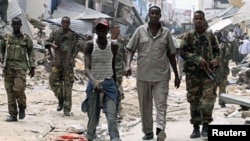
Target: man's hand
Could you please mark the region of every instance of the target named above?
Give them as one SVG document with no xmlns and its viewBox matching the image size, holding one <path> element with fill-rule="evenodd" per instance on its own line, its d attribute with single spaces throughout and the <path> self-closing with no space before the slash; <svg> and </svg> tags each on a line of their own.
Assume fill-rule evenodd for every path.
<svg viewBox="0 0 250 141">
<path fill-rule="evenodd" d="M 58 48 L 58 46 L 57 45 L 53 43 L 49 43 L 49 45 L 53 48 Z"/>
<path fill-rule="evenodd" d="M 96 79 L 93 83 L 93 88 L 96 93 L 100 93 L 102 90 L 102 88 L 101 81 L 97 80 Z"/>
<path fill-rule="evenodd" d="M 45 45 L 45 48 L 48 49 L 52 47 L 53 48 L 57 48 L 58 46 L 56 44 L 49 42 L 48 41 Z"/>
<path fill-rule="evenodd" d="M 125 66 L 124 69 L 124 75 L 127 77 L 131 75 L 132 75 L 132 71 L 130 66 Z"/>
<path fill-rule="evenodd" d="M 175 77 L 175 82 L 174 80 L 175 84 L 175 87 L 178 88 L 179 88 L 181 80 L 180 82 L 180 79 L 177 77 Z"/>
<path fill-rule="evenodd" d="M 31 67 L 29 74 L 30 78 L 34 77 L 35 73 L 35 67 Z"/>
<path fill-rule="evenodd" d="M 202 57 L 201 58 L 199 62 L 199 65 L 201 69 L 205 70 L 205 69 L 209 68 L 209 65 L 206 60 Z"/>
<path fill-rule="evenodd" d="M 216 59 L 212 59 L 214 60 L 210 61 L 209 66 L 211 66 L 213 68 L 218 66 L 219 65 L 218 61 L 219 63 L 218 59 L 214 58 Z"/>
</svg>

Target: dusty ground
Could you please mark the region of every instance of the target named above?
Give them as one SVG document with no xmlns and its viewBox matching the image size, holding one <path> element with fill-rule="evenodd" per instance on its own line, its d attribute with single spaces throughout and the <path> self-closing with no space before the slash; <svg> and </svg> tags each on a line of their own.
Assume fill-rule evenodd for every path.
<svg viewBox="0 0 250 141">
<path fill-rule="evenodd" d="M 26 91 L 27 97 L 27 102 L 28 106 L 26 110 L 26 118 L 17 122 L 9 123 L 5 122 L 6 117 L 8 116 L 7 105 L 7 98 L 3 83 L 3 79 L 0 78 L 0 139 L 2 141 L 44 141 L 53 140 L 59 136 L 66 134 L 69 132 L 77 132 L 84 136 L 88 119 L 86 113 L 81 112 L 81 103 L 85 97 L 85 84 L 80 81 L 75 81 L 73 89 L 73 105 L 70 117 L 64 117 L 62 112 L 56 112 L 57 100 L 48 86 L 48 75 L 43 65 L 39 65 L 37 68 L 35 77 L 31 79 L 27 77 L 27 87 Z M 125 98 L 122 102 L 123 108 L 122 114 L 123 118 L 119 126 L 121 137 L 123 141 L 137 140 L 141 141 L 141 136 L 140 121 L 140 117 L 134 77 L 130 77 L 128 78 L 124 78 L 124 82 Z M 192 129 L 185 129 L 192 127 L 190 126 L 186 127 L 179 124 L 184 122 L 189 125 L 189 105 L 186 101 L 185 81 L 183 79 L 179 89 L 174 88 L 173 78 L 170 83 L 170 92 L 168 102 L 169 107 L 168 108 L 167 121 L 169 124 L 166 130 L 172 129 L 172 126 L 177 125 L 181 127 L 175 127 L 174 129 L 178 128 L 188 132 L 183 134 L 183 139 L 179 139 L 177 131 L 177 136 L 172 138 L 177 138 L 181 141 L 188 139 Z M 214 123 L 227 124 L 243 124 L 245 120 L 240 117 L 240 113 L 237 112 L 238 106 L 229 104 L 226 108 L 221 109 L 216 101 L 214 112 L 215 119 Z M 100 123 L 98 127 L 98 141 L 108 140 L 106 120 L 104 114 L 102 114 Z M 228 88 L 228 94 L 238 95 L 249 98 L 250 96 L 250 92 L 237 85 L 230 85 Z M 237 114 L 230 115 L 230 118 L 225 116 L 226 113 L 233 112 Z M 51 127 L 52 127 L 56 128 L 50 131 Z M 137 133 L 140 135 L 138 138 Z"/>
</svg>

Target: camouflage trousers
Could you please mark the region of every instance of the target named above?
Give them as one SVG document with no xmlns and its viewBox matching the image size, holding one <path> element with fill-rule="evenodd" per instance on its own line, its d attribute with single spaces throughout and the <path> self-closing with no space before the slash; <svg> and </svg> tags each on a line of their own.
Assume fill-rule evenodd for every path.
<svg viewBox="0 0 250 141">
<path fill-rule="evenodd" d="M 20 70 L 11 69 L 7 69 L 6 67 L 4 75 L 4 81 L 5 89 L 7 93 L 8 103 L 8 110 L 10 115 L 15 116 L 18 114 L 17 106 L 20 109 L 26 109 L 27 105 L 26 104 L 26 97 L 25 93 L 26 83 L 26 71 L 24 70 L 18 69 Z"/>
<path fill-rule="evenodd" d="M 186 80 L 187 96 L 187 100 L 190 104 L 190 112 L 191 118 L 190 120 L 191 124 L 198 124 L 209 123 L 213 121 L 212 114 L 214 106 L 215 100 L 216 100 L 215 85 L 211 79 L 204 77 L 200 77 L 193 75 L 186 75 Z"/>
<path fill-rule="evenodd" d="M 121 77 L 117 77 L 116 80 L 116 84 L 118 96 L 118 102 L 120 105 L 121 100 L 125 99 L 124 98 L 124 93 L 122 84 L 123 78 Z"/>
<path fill-rule="evenodd" d="M 53 91 L 59 102 L 63 102 L 64 111 L 69 112 L 71 111 L 72 103 L 72 88 L 74 81 L 74 73 L 73 69 L 64 70 L 56 68 L 57 67 L 52 67 L 51 70 L 49 78 L 49 84 L 52 91 Z"/>
<path fill-rule="evenodd" d="M 220 83 L 217 86 L 215 90 L 216 92 L 218 87 L 219 90 L 219 96 L 222 93 L 226 93 L 227 82 L 227 78 L 230 72 L 230 70 L 228 66 L 229 66 L 229 61 L 227 60 L 228 61 L 223 61 L 220 65 L 216 71 L 216 75 Z M 220 106 L 222 104 L 224 104 L 219 98 L 219 102 Z"/>
</svg>

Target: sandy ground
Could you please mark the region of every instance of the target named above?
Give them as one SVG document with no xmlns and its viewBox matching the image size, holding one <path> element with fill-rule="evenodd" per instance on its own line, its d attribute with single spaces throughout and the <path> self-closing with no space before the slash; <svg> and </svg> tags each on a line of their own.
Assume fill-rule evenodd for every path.
<svg viewBox="0 0 250 141">
<path fill-rule="evenodd" d="M 67 117 L 63 116 L 63 112 L 56 112 L 57 100 L 48 86 L 48 73 L 44 71 L 44 66 L 39 65 L 37 68 L 35 77 L 31 79 L 27 77 L 27 90 L 26 88 L 27 101 L 26 118 L 17 122 L 8 123 L 4 121 L 8 115 L 7 106 L 7 98 L 3 83 L 3 78 L 0 78 L 0 141 L 44 141 L 55 140 L 58 136 L 66 134 L 70 132 L 77 133 L 84 136 L 86 129 L 88 117 L 86 113 L 81 112 L 81 103 L 85 97 L 85 83 L 78 81 L 75 82 L 73 88 L 73 105 L 71 113 L 71 116 Z M 189 122 L 189 105 L 186 100 L 185 80 L 182 80 L 180 88 L 176 90 L 172 79 L 170 83 L 170 89 L 168 101 L 167 128 L 166 126 L 167 140 L 172 141 L 190 141 L 189 136 L 192 131 L 192 127 Z M 142 137 L 140 117 L 135 82 L 135 77 L 128 77 L 130 78 L 125 78 L 123 83 L 125 94 L 125 98 L 122 102 L 123 109 L 122 114 L 123 118 L 119 124 L 120 136 L 123 141 L 142 141 Z M 216 101 L 214 112 L 214 120 L 213 124 L 244 124 L 245 119 L 241 118 L 241 113 L 236 111 L 240 108 L 236 105 L 228 104 L 227 107 L 222 109 Z M 109 141 L 107 130 L 106 120 L 104 114 L 101 114 L 101 119 L 97 130 L 98 138 L 96 141 Z M 228 88 L 228 94 L 237 95 L 248 98 L 250 97 L 250 91 L 246 90 L 242 90 L 241 86 L 235 85 L 230 85 Z M 191 139 L 199 141 L 205 139 L 200 138 L 196 139 Z M 225 116 L 225 114 L 235 112 L 229 116 Z M 155 139 L 150 141 L 156 141 L 156 136 Z"/>
</svg>

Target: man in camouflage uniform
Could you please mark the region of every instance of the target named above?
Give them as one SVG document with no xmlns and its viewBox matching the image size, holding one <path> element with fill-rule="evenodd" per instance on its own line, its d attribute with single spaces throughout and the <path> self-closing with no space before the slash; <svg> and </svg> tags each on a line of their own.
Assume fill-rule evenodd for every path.
<svg viewBox="0 0 250 141">
<path fill-rule="evenodd" d="M 187 96 L 187 100 L 190 104 L 190 113 L 191 117 L 190 121 L 193 125 L 194 129 L 189 138 L 198 138 L 202 134 L 203 137 L 207 137 L 208 129 L 208 124 L 213 121 L 212 114 L 214 105 L 216 98 L 216 94 L 214 90 L 216 85 L 213 80 L 209 78 L 208 74 L 210 74 L 214 68 L 218 67 L 218 60 L 220 56 L 220 50 L 216 38 L 212 32 L 207 32 L 204 26 L 205 19 L 205 15 L 203 11 L 197 10 L 199 11 L 195 11 L 193 21 L 195 26 L 195 30 L 190 32 L 186 33 L 181 42 L 180 49 L 181 49 L 180 53 L 181 57 L 185 60 L 184 69 L 185 74 L 186 72 L 186 82 Z M 200 132 L 199 124 L 203 124 L 201 133 Z"/>
<path fill-rule="evenodd" d="M 8 24 L 7 17 L 7 11 L 9 3 L 8 0 L 0 0 L 0 16 L 2 21 L 6 23 L 4 24 Z"/>
<path fill-rule="evenodd" d="M 119 47 L 115 60 L 115 73 L 116 71 L 115 78 L 116 84 L 118 96 L 118 113 L 120 117 L 118 118 L 122 118 L 120 114 L 120 113 L 122 109 L 121 100 L 124 99 L 124 95 L 122 83 L 123 79 L 124 60 L 125 52 L 124 44 L 124 40 L 120 35 L 120 27 L 118 23 L 114 21 L 111 25 L 111 41 L 114 42 L 118 42 L 116 43 L 120 46 Z"/>
<path fill-rule="evenodd" d="M 74 58 L 76 55 L 78 49 L 77 46 L 78 40 L 77 36 L 74 32 L 69 29 L 70 25 L 70 18 L 66 16 L 64 16 L 61 20 L 61 28 L 51 33 L 45 44 L 47 48 L 51 49 L 51 46 L 54 50 L 54 54 L 55 54 L 52 61 L 52 66 L 49 78 L 49 83 L 50 87 L 54 93 L 57 98 L 59 102 L 58 101 L 57 111 L 62 111 L 60 110 L 64 109 L 64 115 L 66 116 L 70 116 L 70 113 L 72 105 L 72 88 L 74 81 Z"/>
<path fill-rule="evenodd" d="M 219 31 L 214 33 L 216 36 L 220 45 L 221 54 L 221 58 L 219 60 L 219 66 L 216 70 L 216 75 L 219 81 L 219 84 L 217 86 L 219 89 L 219 96 L 222 93 L 226 93 L 226 88 L 228 80 L 227 81 L 227 76 L 228 76 L 230 72 L 229 65 L 229 61 L 233 55 L 233 50 L 231 45 L 227 37 L 226 31 L 224 29 L 223 31 Z M 219 99 L 219 105 L 223 108 L 225 107 L 225 103 Z M 222 35 L 219 35 L 220 34 Z"/>
<path fill-rule="evenodd" d="M 5 89 L 7 93 L 8 103 L 8 109 L 10 116 L 5 121 L 10 122 L 17 121 L 17 115 L 19 112 L 19 119 L 25 119 L 25 110 L 27 106 L 26 101 L 25 89 L 26 87 L 26 72 L 29 68 L 30 72 L 29 73 L 30 78 L 34 76 L 35 64 L 33 48 L 33 43 L 31 39 L 28 35 L 21 33 L 20 29 L 22 25 L 21 19 L 17 17 L 12 19 L 12 23 L 11 25 L 13 29 L 13 34 L 9 33 L 5 35 L 4 40 L 1 40 L 0 45 L 0 55 L 1 61 L 4 66 L 4 70 L 3 74 L 4 78 Z M 20 110 L 18 112 L 17 106 Z"/>
</svg>

